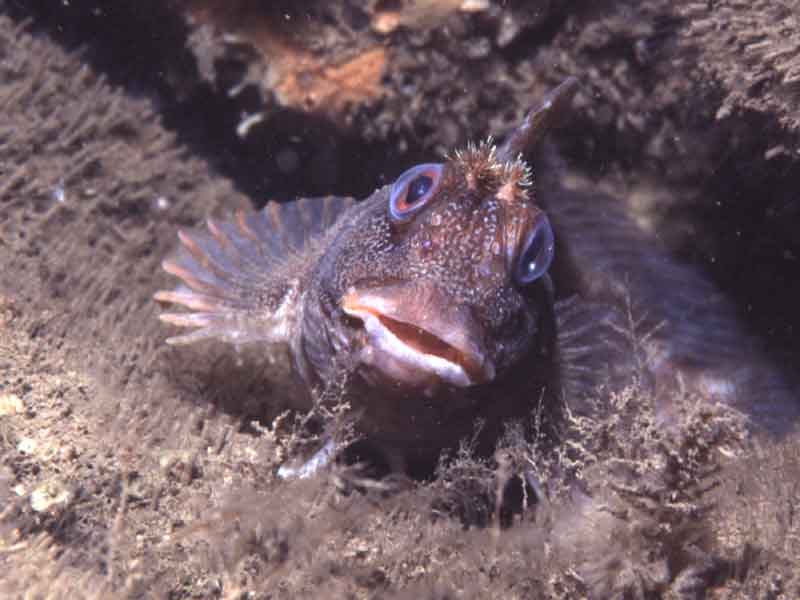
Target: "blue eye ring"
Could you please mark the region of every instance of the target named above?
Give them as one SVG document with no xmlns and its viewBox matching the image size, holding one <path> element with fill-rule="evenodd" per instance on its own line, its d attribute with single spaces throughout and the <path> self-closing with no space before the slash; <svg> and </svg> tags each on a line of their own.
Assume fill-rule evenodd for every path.
<svg viewBox="0 0 800 600">
<path fill-rule="evenodd" d="M 552 228 L 546 215 L 539 214 L 523 245 L 515 266 L 515 278 L 520 285 L 527 285 L 541 278 L 548 270 L 553 260 L 555 252 L 555 240 Z"/>
<path fill-rule="evenodd" d="M 400 223 L 406 223 L 426 205 L 434 196 L 439 187 L 444 169 L 444 165 L 437 163 L 426 163 L 411 168 L 406 171 L 396 180 L 391 189 L 389 201 L 389 212 L 393 221 Z"/>
</svg>

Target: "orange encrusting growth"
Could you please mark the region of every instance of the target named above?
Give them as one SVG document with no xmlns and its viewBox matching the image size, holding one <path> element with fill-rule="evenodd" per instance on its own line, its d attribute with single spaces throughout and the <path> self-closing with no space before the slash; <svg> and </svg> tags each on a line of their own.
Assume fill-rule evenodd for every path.
<svg viewBox="0 0 800 600">
<path fill-rule="evenodd" d="M 260 54 L 263 61 L 266 88 L 271 90 L 280 105 L 305 112 L 318 112 L 338 121 L 348 106 L 367 104 L 380 98 L 385 92 L 381 80 L 389 59 L 387 51 L 383 46 L 361 47 L 352 52 L 318 55 L 306 49 L 303 43 L 303 30 L 294 24 L 290 27 L 282 20 L 268 18 L 263 12 L 253 11 L 241 3 L 193 2 L 189 9 L 192 18 L 200 23 L 209 24 L 234 39 L 248 43 Z"/>
</svg>

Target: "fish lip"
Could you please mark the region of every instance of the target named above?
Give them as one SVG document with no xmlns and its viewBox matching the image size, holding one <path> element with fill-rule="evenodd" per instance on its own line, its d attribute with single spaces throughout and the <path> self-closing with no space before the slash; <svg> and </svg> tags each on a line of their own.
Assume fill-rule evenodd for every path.
<svg viewBox="0 0 800 600">
<path fill-rule="evenodd" d="M 360 320 L 365 331 L 375 350 L 386 354 L 405 367 L 417 370 L 420 382 L 433 375 L 455 387 L 466 387 L 483 384 L 493 380 L 495 376 L 495 368 L 492 362 L 477 344 L 463 340 L 456 341 L 444 331 L 440 332 L 429 326 L 423 327 L 411 319 L 400 317 L 389 302 L 379 294 L 361 293 L 351 289 L 340 304 L 345 314 Z M 411 344 L 401 336 L 410 330 L 418 335 L 417 344 Z M 429 350 L 439 350 L 426 352 L 421 346 L 428 346 Z"/>
</svg>

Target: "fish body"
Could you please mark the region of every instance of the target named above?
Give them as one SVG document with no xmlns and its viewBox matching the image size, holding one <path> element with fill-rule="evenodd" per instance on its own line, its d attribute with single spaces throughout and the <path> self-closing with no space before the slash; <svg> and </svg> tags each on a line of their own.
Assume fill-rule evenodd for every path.
<svg viewBox="0 0 800 600">
<path fill-rule="evenodd" d="M 362 202 L 339 198 L 307 199 L 287 205 L 271 204 L 257 214 L 240 214 L 229 223 L 207 222 L 207 232 L 180 232 L 180 252 L 165 261 L 164 268 L 185 281 L 177 290 L 157 294 L 158 300 L 181 304 L 195 312 L 166 313 L 161 320 L 196 330 L 168 340 L 177 345 L 212 337 L 236 344 L 283 344 L 289 347 L 295 369 L 308 390 L 319 390 L 346 377 L 346 397 L 358 413 L 359 430 L 369 439 L 412 458 L 435 455 L 473 433 L 476 416 L 484 419 L 487 439 L 495 438 L 508 418 L 522 418 L 556 378 L 554 291 L 547 272 L 554 254 L 554 238 L 547 216 L 535 203 L 530 190 L 528 166 L 518 158 L 502 161 L 489 142 L 454 154 L 447 162 L 418 165 Z M 307 408 L 316 400 L 310 392 L 305 400 Z"/>
<path fill-rule="evenodd" d="M 489 451 L 509 420 L 528 420 L 538 405 L 555 415 L 563 402 L 578 406 L 577 399 L 595 393 L 599 385 L 629 380 L 635 374 L 648 378 L 656 391 L 672 386 L 683 369 L 702 396 L 744 407 L 768 424 L 783 423 L 797 412 L 793 394 L 780 376 L 763 361 L 751 337 L 743 332 L 729 303 L 692 267 L 676 264 L 662 248 L 648 240 L 619 206 L 587 185 L 570 188 L 551 181 L 551 193 L 542 199 L 533 191 L 531 169 L 522 158 L 564 111 L 576 88 L 575 80 L 566 81 L 535 108 L 499 149 L 489 142 L 454 153 L 443 162 L 416 165 L 363 201 L 334 197 L 274 204 L 254 214 L 239 213 L 230 222 L 207 221 L 207 231 L 181 231 L 178 253 L 164 261 L 164 269 L 184 281 L 176 290 L 158 292 L 157 300 L 187 307 L 188 311 L 161 314 L 162 321 L 194 330 L 167 340 L 176 345 L 212 338 L 237 345 L 286 346 L 304 391 L 297 408 L 310 408 L 335 383 L 356 414 L 361 435 L 405 460 L 435 460 L 439 453 L 474 435 L 479 420 L 478 450 Z M 556 239 L 561 257 L 555 267 Z M 632 323 L 646 328 L 634 333 Z"/>
</svg>

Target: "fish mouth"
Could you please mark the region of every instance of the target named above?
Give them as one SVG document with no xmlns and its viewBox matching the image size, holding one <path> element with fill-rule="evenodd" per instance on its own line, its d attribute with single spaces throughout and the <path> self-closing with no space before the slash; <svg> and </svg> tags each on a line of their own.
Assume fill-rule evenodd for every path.
<svg viewBox="0 0 800 600">
<path fill-rule="evenodd" d="M 378 368 L 386 375 L 400 383 L 429 386 L 431 381 L 437 379 L 457 387 L 467 387 L 489 382 L 495 378 L 495 367 L 476 339 L 477 325 L 460 309 L 431 311 L 431 294 L 399 294 L 397 289 L 391 287 L 374 289 L 361 292 L 351 289 L 342 301 L 342 308 L 347 315 L 361 321 L 367 341 L 361 351 L 362 361 Z"/>
</svg>

